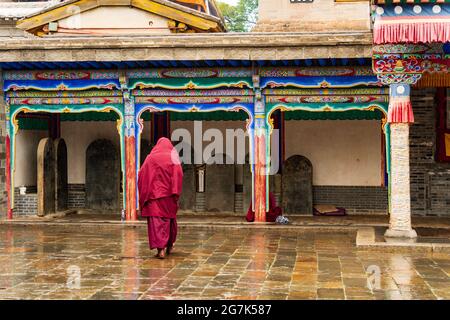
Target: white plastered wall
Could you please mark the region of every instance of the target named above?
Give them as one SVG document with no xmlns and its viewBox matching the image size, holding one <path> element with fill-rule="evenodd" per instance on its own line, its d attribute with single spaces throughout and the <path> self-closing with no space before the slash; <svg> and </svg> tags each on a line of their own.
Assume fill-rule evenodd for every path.
<svg viewBox="0 0 450 320">
<path fill-rule="evenodd" d="M 313 184 L 325 186 L 378 186 L 382 185 L 381 176 L 382 136 L 381 121 L 370 120 L 291 120 L 286 122 L 286 129 L 285 133 L 286 141 L 286 159 L 295 154 L 306 156 L 313 164 Z"/>
<path fill-rule="evenodd" d="M 37 186 L 37 150 L 40 140 L 48 136 L 48 130 L 18 130 L 15 139 L 15 164 L 14 185 L 15 187 L 26 186 Z"/>
<path fill-rule="evenodd" d="M 167 18 L 138 9 L 124 6 L 105 6 L 86 11 L 58 21 L 58 27 L 66 29 L 81 30 L 83 29 L 91 31 L 93 33 L 113 34 L 117 33 L 138 34 L 147 34 L 151 33 L 164 34 L 169 34 L 171 33 L 168 27 Z M 76 13 L 76 7 L 74 7 L 72 12 Z"/>
<path fill-rule="evenodd" d="M 61 136 L 65 141 L 67 146 L 68 166 L 68 184 L 85 184 L 86 156 L 86 151 L 88 147 L 94 140 L 101 139 L 107 139 L 113 142 L 119 153 L 120 151 L 120 137 L 117 128 L 117 123 L 113 121 L 61 121 Z"/>
</svg>

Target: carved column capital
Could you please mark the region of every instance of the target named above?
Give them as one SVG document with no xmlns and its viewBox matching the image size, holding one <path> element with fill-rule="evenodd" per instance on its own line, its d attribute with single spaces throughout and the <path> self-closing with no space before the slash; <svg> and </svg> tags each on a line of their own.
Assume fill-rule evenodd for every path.
<svg viewBox="0 0 450 320">
<path fill-rule="evenodd" d="M 422 75 L 421 73 L 391 73 L 387 74 L 377 74 L 378 79 L 383 85 L 400 84 L 414 85 L 415 84 L 421 79 Z"/>
</svg>

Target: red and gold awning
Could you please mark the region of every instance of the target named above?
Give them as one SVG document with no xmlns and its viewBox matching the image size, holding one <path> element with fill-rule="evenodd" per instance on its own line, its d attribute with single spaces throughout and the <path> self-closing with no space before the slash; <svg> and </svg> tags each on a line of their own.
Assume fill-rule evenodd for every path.
<svg viewBox="0 0 450 320">
<path fill-rule="evenodd" d="M 373 12 L 374 22 L 374 44 L 411 43 L 427 43 L 440 42 L 444 43 L 450 41 L 450 0 L 445 0 L 378 0 Z"/>
</svg>

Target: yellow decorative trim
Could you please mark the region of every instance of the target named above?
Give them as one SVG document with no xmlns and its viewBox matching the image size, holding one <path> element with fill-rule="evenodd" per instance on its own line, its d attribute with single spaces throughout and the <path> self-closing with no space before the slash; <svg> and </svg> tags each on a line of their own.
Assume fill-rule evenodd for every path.
<svg viewBox="0 0 450 320">
<path fill-rule="evenodd" d="M 11 124 L 12 123 L 14 130 L 13 128 L 13 132 L 14 134 L 18 132 L 19 126 L 19 121 L 15 116 L 13 120 L 12 118 Z"/>
<path fill-rule="evenodd" d="M 190 81 L 186 86 L 187 89 L 191 89 L 191 90 L 196 88 L 196 86 L 194 82 Z"/>
<path fill-rule="evenodd" d="M 75 2 L 61 6 L 59 6 L 49 11 L 18 21 L 17 26 L 18 27 L 23 30 L 29 30 L 34 28 L 41 27 L 46 24 L 53 21 L 60 20 L 71 16 L 75 13 L 71 10 L 67 10 L 71 7 L 77 7 L 77 13 L 79 13 L 95 8 L 99 6 L 99 1 L 95 0 L 81 0 L 76 2 Z"/>
<path fill-rule="evenodd" d="M 117 122 L 116 127 L 120 137 L 122 137 L 122 122 L 123 122 L 121 117 L 120 116 L 118 120 L 117 118 Z"/>
<path fill-rule="evenodd" d="M 445 134 L 445 139 L 446 155 L 448 157 L 450 157 L 450 134 Z"/>
</svg>

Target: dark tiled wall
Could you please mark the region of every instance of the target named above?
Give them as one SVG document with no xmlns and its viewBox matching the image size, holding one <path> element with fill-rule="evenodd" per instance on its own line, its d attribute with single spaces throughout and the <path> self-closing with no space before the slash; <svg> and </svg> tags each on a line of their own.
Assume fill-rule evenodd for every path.
<svg viewBox="0 0 450 320">
<path fill-rule="evenodd" d="M 436 114 L 435 89 L 413 89 L 411 97 L 415 119 L 415 123 L 411 126 L 410 133 L 411 196 L 412 215 L 450 215 L 450 163 L 439 163 L 435 161 L 436 137 Z"/>
<path fill-rule="evenodd" d="M 315 205 L 320 204 L 327 204 L 345 208 L 349 213 L 358 214 L 383 213 L 387 213 L 388 203 L 388 193 L 387 188 L 383 187 L 369 186 L 370 187 L 360 186 L 313 186 L 313 200 Z"/>
<path fill-rule="evenodd" d="M 15 191 L 14 204 L 14 215 L 37 215 L 37 193 L 28 193 L 24 195 L 20 195 L 17 187 Z"/>
<path fill-rule="evenodd" d="M 84 208 L 85 206 L 85 188 L 84 184 L 69 184 L 68 187 L 68 208 L 73 209 L 80 208 Z"/>
</svg>

